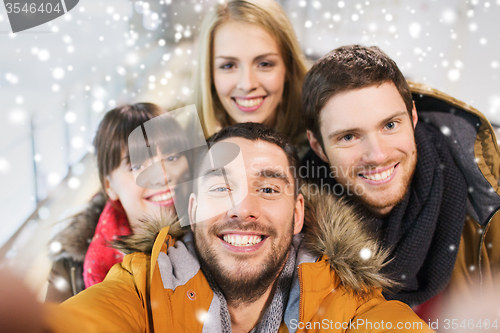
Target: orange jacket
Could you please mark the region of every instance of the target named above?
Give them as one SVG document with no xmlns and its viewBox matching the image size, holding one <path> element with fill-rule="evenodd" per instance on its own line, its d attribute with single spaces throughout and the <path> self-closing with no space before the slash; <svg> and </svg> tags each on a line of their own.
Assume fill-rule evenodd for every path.
<svg viewBox="0 0 500 333">
<path fill-rule="evenodd" d="M 352 209 L 332 198 L 320 198 L 320 202 L 308 209 L 308 222 L 303 233 L 294 237 L 297 256 L 297 268 L 284 318 L 279 332 L 382 332 L 405 329 L 409 332 L 429 332 L 427 324 L 420 320 L 407 305 L 397 301 L 386 301 L 381 294 L 381 288 L 390 282 L 377 272 L 386 256 L 362 229 L 359 219 Z M 125 256 L 123 262 L 114 266 L 102 283 L 92 286 L 59 306 L 46 305 L 48 330 L 52 332 L 219 332 L 220 328 L 218 301 L 201 271 L 192 247 L 192 238 L 189 233 L 181 239 L 178 223 L 162 228 L 159 234 L 151 230 L 149 237 L 156 238 L 151 248 L 141 249 L 147 253 L 137 252 Z M 359 250 L 369 248 L 374 255 L 369 259 L 359 257 Z"/>
</svg>

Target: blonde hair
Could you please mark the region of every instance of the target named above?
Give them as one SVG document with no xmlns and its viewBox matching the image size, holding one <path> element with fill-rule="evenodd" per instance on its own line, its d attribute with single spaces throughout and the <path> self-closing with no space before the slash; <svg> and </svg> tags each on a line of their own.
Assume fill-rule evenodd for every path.
<svg viewBox="0 0 500 333">
<path fill-rule="evenodd" d="M 230 126 L 230 118 L 219 99 L 213 81 L 213 41 L 217 28 L 225 22 L 233 21 L 257 25 L 270 34 L 276 41 L 286 68 L 285 85 L 281 101 L 277 107 L 276 114 L 276 130 L 285 135 L 294 143 L 298 143 L 305 130 L 300 119 L 301 95 L 301 86 L 307 70 L 304 56 L 301 50 L 292 25 L 283 9 L 273 0 L 233 0 L 223 4 L 218 4 L 211 8 L 203 20 L 199 37 L 198 64 L 194 79 L 194 103 L 196 104 L 205 135 L 210 136 L 223 127 Z"/>
</svg>

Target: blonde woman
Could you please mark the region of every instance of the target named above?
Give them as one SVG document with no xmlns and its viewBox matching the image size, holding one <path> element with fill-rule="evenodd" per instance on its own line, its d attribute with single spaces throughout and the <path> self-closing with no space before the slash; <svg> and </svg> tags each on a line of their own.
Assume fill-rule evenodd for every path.
<svg viewBox="0 0 500 333">
<path fill-rule="evenodd" d="M 210 9 L 202 24 L 199 38 L 198 65 L 195 76 L 194 93 L 195 101 L 205 133 L 208 136 L 229 125 L 244 122 L 254 122 L 263 123 L 286 135 L 296 144 L 303 141 L 305 131 L 300 118 L 301 92 L 302 81 L 307 71 L 304 57 L 294 32 L 292 24 L 279 4 L 271 0 L 253 0 L 247 1 L 237 0 L 215 5 Z"/>
</svg>

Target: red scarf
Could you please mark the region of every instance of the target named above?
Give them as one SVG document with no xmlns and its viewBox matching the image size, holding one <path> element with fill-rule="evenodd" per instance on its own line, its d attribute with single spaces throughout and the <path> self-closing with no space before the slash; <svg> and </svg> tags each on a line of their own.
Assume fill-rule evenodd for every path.
<svg viewBox="0 0 500 333">
<path fill-rule="evenodd" d="M 117 250 L 110 247 L 110 243 L 115 240 L 119 236 L 126 236 L 132 233 L 127 217 L 119 201 L 114 201 L 108 200 L 101 215 L 97 224 L 94 236 L 90 244 L 86 254 L 83 269 L 83 276 L 86 289 L 95 284 L 103 281 L 110 268 L 115 264 L 121 262 L 123 258 L 123 254 Z"/>
</svg>

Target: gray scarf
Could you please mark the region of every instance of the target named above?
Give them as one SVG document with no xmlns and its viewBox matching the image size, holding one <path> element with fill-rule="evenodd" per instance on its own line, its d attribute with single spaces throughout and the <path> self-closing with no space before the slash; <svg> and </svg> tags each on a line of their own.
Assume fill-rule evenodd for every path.
<svg viewBox="0 0 500 333">
<path fill-rule="evenodd" d="M 291 245 L 288 258 L 284 267 L 278 278 L 276 289 L 273 299 L 270 305 L 267 309 L 260 323 L 249 332 L 251 333 L 259 333 L 278 332 L 280 326 L 282 321 L 289 294 L 295 265 L 296 255 L 295 249 Z M 231 321 L 225 297 L 218 286 L 209 273 L 204 271 L 204 273 L 211 288 L 220 301 L 220 314 L 223 333 L 232 333 Z"/>
</svg>

